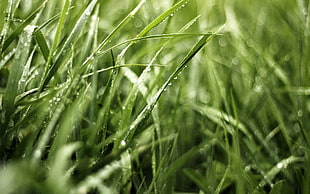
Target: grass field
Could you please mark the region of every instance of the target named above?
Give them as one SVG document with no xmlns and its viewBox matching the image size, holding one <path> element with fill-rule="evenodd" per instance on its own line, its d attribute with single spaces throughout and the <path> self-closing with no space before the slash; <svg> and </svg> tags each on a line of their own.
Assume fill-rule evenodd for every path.
<svg viewBox="0 0 310 194">
<path fill-rule="evenodd" d="M 128 0 L 115 1 L 109 0 L 2 0 L 0 6 L 0 188 L 2 194 L 13 193 L 93 194 L 100 193 L 239 193 L 268 193 L 273 194 L 310 193 L 310 61 L 310 0 L 268 0 L 257 1 L 235 0 Z"/>
</svg>

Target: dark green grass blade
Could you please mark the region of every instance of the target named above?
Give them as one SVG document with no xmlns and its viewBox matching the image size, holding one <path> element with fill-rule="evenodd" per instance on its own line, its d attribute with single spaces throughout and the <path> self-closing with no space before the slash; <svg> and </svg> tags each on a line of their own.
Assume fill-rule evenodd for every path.
<svg viewBox="0 0 310 194">
<path fill-rule="evenodd" d="M 207 193 L 208 189 L 206 184 L 205 183 L 204 176 L 194 170 L 190 169 L 184 169 L 183 171 L 185 174 L 187 176 L 200 187 L 203 191 Z"/>
<path fill-rule="evenodd" d="M 47 63 L 48 59 L 50 51 L 46 40 L 41 30 L 39 30 L 34 34 L 34 38 L 37 43 L 38 44 L 44 58 Z"/>
</svg>

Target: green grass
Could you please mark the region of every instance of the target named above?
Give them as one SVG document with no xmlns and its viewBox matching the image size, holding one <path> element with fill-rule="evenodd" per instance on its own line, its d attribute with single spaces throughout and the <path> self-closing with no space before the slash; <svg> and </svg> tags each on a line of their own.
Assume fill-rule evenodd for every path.
<svg viewBox="0 0 310 194">
<path fill-rule="evenodd" d="M 249 2 L 245 0 L 180 0 L 102 1 L 98 0 L 64 1 L 57 0 L 43 1 L 23 1 L 3 0 L 0 6 L 0 193 L 198 193 L 272 193 L 310 193 L 310 133 L 310 62 L 310 3 L 306 0 L 278 0 Z"/>
</svg>

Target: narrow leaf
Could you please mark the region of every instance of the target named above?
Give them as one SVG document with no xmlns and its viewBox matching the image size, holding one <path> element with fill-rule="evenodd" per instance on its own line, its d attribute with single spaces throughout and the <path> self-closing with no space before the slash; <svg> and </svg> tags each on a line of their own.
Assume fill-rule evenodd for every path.
<svg viewBox="0 0 310 194">
<path fill-rule="evenodd" d="M 41 51 L 46 62 L 48 61 L 48 59 L 50 51 L 46 40 L 41 30 L 37 31 L 34 35 L 34 38 L 38 45 Z"/>
<path fill-rule="evenodd" d="M 31 21 L 35 18 L 41 9 L 44 8 L 45 4 L 48 1 L 44 1 L 39 8 L 38 8 L 30 14 L 20 26 L 5 40 L 3 45 L 2 52 L 11 44 L 13 40 L 15 40 L 24 29 L 27 25 L 29 25 Z"/>
</svg>

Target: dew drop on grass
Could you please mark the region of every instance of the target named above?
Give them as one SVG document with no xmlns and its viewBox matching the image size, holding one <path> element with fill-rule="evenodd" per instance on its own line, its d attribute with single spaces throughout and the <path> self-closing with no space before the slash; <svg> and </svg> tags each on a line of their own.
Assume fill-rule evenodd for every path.
<svg viewBox="0 0 310 194">
<path fill-rule="evenodd" d="M 284 164 L 283 166 L 283 162 L 282 164 L 281 162 L 277 164 L 277 168 L 283 168 Z"/>
<path fill-rule="evenodd" d="M 249 166 L 245 166 L 245 171 L 249 172 L 251 169 L 252 168 L 248 165 Z"/>
<path fill-rule="evenodd" d="M 39 158 L 41 156 L 41 152 L 39 150 L 35 150 L 34 155 L 35 158 Z"/>
<path fill-rule="evenodd" d="M 124 140 L 121 141 L 121 146 L 126 146 L 126 141 Z"/>
<path fill-rule="evenodd" d="M 173 83 L 168 83 L 168 86 L 171 86 L 172 84 Z"/>
<path fill-rule="evenodd" d="M 171 17 L 175 15 L 173 13 L 169 15 L 171 16 Z"/>
<path fill-rule="evenodd" d="M 88 9 L 85 13 L 85 15 L 89 16 L 91 13 Z"/>
<path fill-rule="evenodd" d="M 238 65 L 239 63 L 239 62 L 238 58 L 234 57 L 232 60 L 232 64 L 234 65 Z"/>
<path fill-rule="evenodd" d="M 227 46 L 227 42 L 224 38 L 220 38 L 219 41 L 219 45 L 223 47 Z"/>
<path fill-rule="evenodd" d="M 174 80 L 177 80 L 178 78 L 179 77 L 174 77 Z"/>
</svg>

